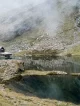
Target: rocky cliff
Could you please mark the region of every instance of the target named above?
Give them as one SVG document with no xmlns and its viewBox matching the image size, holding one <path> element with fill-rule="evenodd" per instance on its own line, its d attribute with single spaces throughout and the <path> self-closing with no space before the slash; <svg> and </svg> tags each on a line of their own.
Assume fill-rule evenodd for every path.
<svg viewBox="0 0 80 106">
<path fill-rule="evenodd" d="M 21 74 L 24 70 L 24 62 L 20 60 L 0 60 L 0 83 L 8 80 L 20 78 Z"/>
</svg>

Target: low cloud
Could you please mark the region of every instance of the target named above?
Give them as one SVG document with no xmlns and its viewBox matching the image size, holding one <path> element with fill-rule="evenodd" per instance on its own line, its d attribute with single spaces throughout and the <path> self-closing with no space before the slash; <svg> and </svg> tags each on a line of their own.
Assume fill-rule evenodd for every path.
<svg viewBox="0 0 80 106">
<path fill-rule="evenodd" d="M 78 0 L 34 0 L 36 1 L 32 0 L 6 0 L 8 1 L 4 0 L 0 0 L 0 39 L 3 40 L 7 40 L 12 38 L 16 36 L 16 35 L 20 35 L 26 31 L 31 29 L 32 28 L 36 27 L 41 23 L 46 33 L 47 33 L 52 36 L 52 35 L 56 35 L 56 32 L 59 28 L 62 23 L 63 25 L 63 23 L 65 16 L 71 14 L 72 11 L 73 13 L 73 7 L 77 5 L 78 5 L 79 0 L 78 2 Z"/>
</svg>

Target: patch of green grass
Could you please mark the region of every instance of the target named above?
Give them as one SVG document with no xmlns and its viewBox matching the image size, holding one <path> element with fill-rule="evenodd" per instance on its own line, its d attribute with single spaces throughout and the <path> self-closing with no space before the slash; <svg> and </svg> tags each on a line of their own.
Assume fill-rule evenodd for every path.
<svg viewBox="0 0 80 106">
<path fill-rule="evenodd" d="M 65 55 L 69 54 L 77 56 L 80 56 L 80 44 L 76 46 L 75 46 L 68 50 L 67 50 L 65 54 L 67 54 Z"/>
</svg>

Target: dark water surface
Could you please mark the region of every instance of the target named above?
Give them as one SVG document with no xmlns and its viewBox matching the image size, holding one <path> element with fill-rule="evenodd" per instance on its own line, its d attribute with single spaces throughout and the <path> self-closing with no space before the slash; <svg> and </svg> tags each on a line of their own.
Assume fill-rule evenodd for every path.
<svg viewBox="0 0 80 106">
<path fill-rule="evenodd" d="M 23 76 L 22 80 L 18 82 L 15 81 L 10 83 L 9 85 L 10 89 L 12 89 L 16 91 L 17 92 L 23 93 L 25 95 L 29 95 L 29 94 L 33 96 L 38 96 L 36 97 L 42 98 L 55 99 L 61 101 L 71 102 L 76 104 L 80 104 L 80 77 L 66 76 L 64 75 L 63 77 L 62 75 L 58 76 L 42 75 L 26 75 L 24 76 Z"/>
<path fill-rule="evenodd" d="M 37 96 L 41 98 L 58 99 L 56 100 L 71 102 L 76 104 L 80 104 L 80 76 L 61 75 L 50 75 L 52 76 L 48 75 L 29 75 L 25 74 L 22 79 L 22 80 L 18 82 L 14 81 L 14 83 L 11 82 L 9 86 L 11 88 L 17 92 L 24 93 L 22 94 L 28 95 L 28 93 L 30 93 L 35 96 Z M 38 58 L 26 57 L 28 58 L 23 58 L 23 59 L 25 62 L 25 69 L 31 70 L 35 69 L 36 70 L 42 71 L 53 70 L 65 71 L 69 73 L 72 72 L 72 73 L 75 72 L 79 73 L 80 71 L 80 57 L 66 57 L 62 58 L 64 57 L 48 58 Z"/>
</svg>

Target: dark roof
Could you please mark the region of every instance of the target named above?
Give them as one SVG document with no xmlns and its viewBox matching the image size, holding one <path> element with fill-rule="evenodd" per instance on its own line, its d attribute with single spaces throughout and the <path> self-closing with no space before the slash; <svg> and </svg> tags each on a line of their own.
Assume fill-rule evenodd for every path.
<svg viewBox="0 0 80 106">
<path fill-rule="evenodd" d="M 0 46 L 0 49 L 5 48 L 2 46 Z"/>
</svg>

